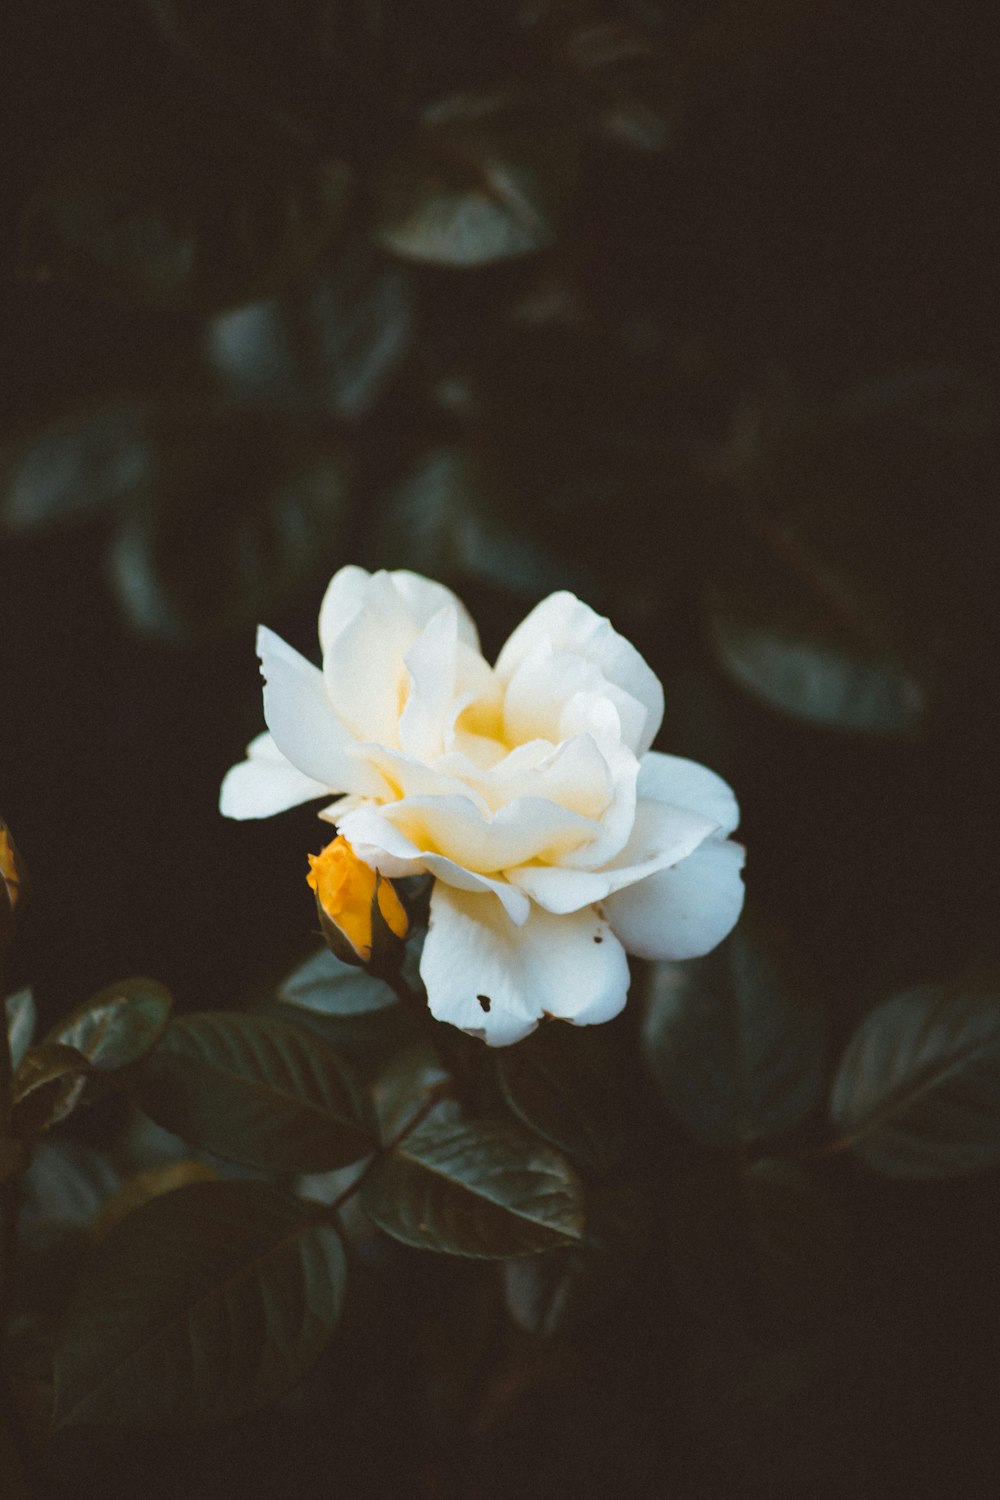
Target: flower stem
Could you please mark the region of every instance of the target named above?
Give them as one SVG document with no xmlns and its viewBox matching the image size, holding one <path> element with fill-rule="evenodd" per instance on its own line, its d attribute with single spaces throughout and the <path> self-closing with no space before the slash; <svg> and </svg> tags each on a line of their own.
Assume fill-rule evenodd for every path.
<svg viewBox="0 0 1000 1500">
<path fill-rule="evenodd" d="M 413 1116 L 389 1141 L 379 1147 L 370 1158 L 356 1179 L 335 1199 L 326 1212 L 330 1217 L 336 1217 L 343 1205 L 360 1190 L 377 1165 L 397 1147 L 414 1130 L 423 1122 L 441 1100 L 443 1090 L 434 1088 Z"/>
</svg>

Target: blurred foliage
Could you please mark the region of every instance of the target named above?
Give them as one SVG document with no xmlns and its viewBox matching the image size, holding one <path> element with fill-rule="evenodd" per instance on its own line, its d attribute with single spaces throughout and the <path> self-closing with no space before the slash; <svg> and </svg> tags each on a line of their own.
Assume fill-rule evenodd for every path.
<svg viewBox="0 0 1000 1500">
<path fill-rule="evenodd" d="M 994 13 L 985 3 L 662 0 L 205 0 L 15 0 L 6 10 L 0 360 L 0 796 L 0 928 L 8 1040 L 0 1040 L 0 1291 L 9 1355 L 0 1394 L 0 1492 L 13 1496 L 246 1494 L 458 1496 L 981 1493 L 996 1473 L 998 1052 L 995 747 L 998 535 Z M 251 629 L 262 618 L 308 653 L 319 590 L 344 562 L 416 568 L 463 591 L 492 651 L 533 600 L 572 587 L 637 641 L 667 687 L 663 748 L 707 761 L 733 781 L 743 808 L 754 916 L 709 960 L 638 972 L 627 1016 L 591 1035 L 550 1027 L 498 1059 L 436 1058 L 385 984 L 303 949 L 313 919 L 299 878 L 312 812 L 267 827 L 219 825 L 216 785 L 260 725 Z M 114 1431 L 154 1411 L 182 1435 Z M 52 1407 L 54 1359 L 63 1429 L 38 1458 Z M 159 973 L 182 1004 L 148 979 L 103 989 L 109 973 Z"/>
</svg>

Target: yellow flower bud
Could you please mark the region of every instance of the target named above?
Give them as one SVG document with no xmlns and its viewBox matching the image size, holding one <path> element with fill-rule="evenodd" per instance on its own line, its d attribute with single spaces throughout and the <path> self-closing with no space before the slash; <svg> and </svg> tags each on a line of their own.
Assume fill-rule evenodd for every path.
<svg viewBox="0 0 1000 1500">
<path fill-rule="evenodd" d="M 24 871 L 17 851 L 4 821 L 0 818 L 0 957 L 5 951 L 12 936 L 16 918 L 25 896 L 25 882 Z"/>
<path fill-rule="evenodd" d="M 11 910 L 16 908 L 20 894 L 20 877 L 16 855 L 6 827 L 0 824 L 0 876 Z"/>
<path fill-rule="evenodd" d="M 315 891 L 322 925 L 328 944 L 337 956 L 350 962 L 369 964 L 375 956 L 385 958 L 388 949 L 399 949 L 408 932 L 408 918 L 392 884 L 360 859 L 344 836 L 338 836 L 317 855 L 309 855 L 308 885 Z"/>
</svg>

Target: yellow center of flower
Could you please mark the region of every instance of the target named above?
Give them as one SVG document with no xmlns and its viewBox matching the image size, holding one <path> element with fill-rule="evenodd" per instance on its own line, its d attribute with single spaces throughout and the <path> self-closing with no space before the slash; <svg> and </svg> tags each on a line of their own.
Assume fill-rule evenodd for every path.
<svg viewBox="0 0 1000 1500">
<path fill-rule="evenodd" d="M 315 892 L 325 914 L 350 943 L 363 961 L 371 957 L 372 946 L 372 904 L 376 888 L 376 872 L 359 858 L 346 838 L 338 836 L 317 855 L 309 855 L 308 884 Z M 401 939 L 407 935 L 408 923 L 406 913 L 391 883 L 384 878 L 378 881 L 378 904 L 382 917 L 391 931 Z"/>
</svg>

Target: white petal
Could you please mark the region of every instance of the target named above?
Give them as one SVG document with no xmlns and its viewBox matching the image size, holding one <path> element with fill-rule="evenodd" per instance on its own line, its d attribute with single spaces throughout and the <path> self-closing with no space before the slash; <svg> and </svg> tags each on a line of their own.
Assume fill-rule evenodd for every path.
<svg viewBox="0 0 1000 1500">
<path fill-rule="evenodd" d="M 408 570 L 396 570 L 389 574 L 398 593 L 404 601 L 417 625 L 422 627 L 445 605 L 453 607 L 457 613 L 459 641 L 480 653 L 480 642 L 476 626 L 461 600 L 446 586 Z"/>
<path fill-rule="evenodd" d="M 350 564 L 342 568 L 333 576 L 324 594 L 319 613 L 319 635 L 321 650 L 325 654 L 337 637 L 363 606 L 371 574 L 367 570 Z"/>
<path fill-rule="evenodd" d="M 338 827 L 364 861 L 391 878 L 427 872 L 456 889 L 472 892 L 494 894 L 512 922 L 519 925 L 526 920 L 530 906 L 527 896 L 506 881 L 468 870 L 436 851 L 422 850 L 376 808 L 363 807 L 342 815 L 338 820 Z"/>
<path fill-rule="evenodd" d="M 523 927 L 514 927 L 495 902 L 436 883 L 431 898 L 430 924 L 419 967 L 427 988 L 429 1008 L 434 1016 L 482 1037 L 490 1046 L 510 1045 L 529 1034 L 545 1014 L 583 1025 L 607 1021 L 622 1011 L 627 995 L 630 974 L 623 948 L 606 923 L 591 910 L 568 917 L 554 917 L 534 907 Z"/>
<path fill-rule="evenodd" d="M 546 910 L 558 914 L 572 912 L 644 880 L 655 872 L 679 864 L 690 857 L 704 841 L 717 832 L 717 824 L 699 814 L 650 801 L 639 800 L 632 834 L 619 855 L 601 870 L 534 865 L 506 871 L 508 879 Z"/>
<path fill-rule="evenodd" d="M 332 791 L 382 795 L 386 790 L 383 780 L 369 767 L 345 754 L 353 738 L 336 714 L 327 696 L 321 672 L 270 630 L 260 626 L 257 637 L 257 650 L 264 679 L 264 716 L 278 750 L 304 775 Z"/>
<path fill-rule="evenodd" d="M 594 822 L 548 800 L 526 796 L 510 802 L 486 819 L 469 797 L 417 796 L 402 799 L 382 807 L 382 816 L 402 830 L 417 847 L 435 850 L 468 870 L 491 875 L 534 859 L 551 862 L 595 835 Z"/>
<path fill-rule="evenodd" d="M 639 796 L 695 811 L 717 823 L 722 834 L 727 835 L 734 831 L 739 821 L 739 808 L 734 793 L 720 776 L 700 764 L 684 758 L 650 751 L 640 763 L 638 782 Z"/>
<path fill-rule="evenodd" d="M 324 654 L 331 649 L 336 639 L 365 604 L 373 587 L 378 591 L 388 579 L 412 621 L 419 629 L 446 604 L 455 607 L 459 620 L 459 638 L 479 651 L 479 641 L 475 626 L 461 602 L 449 589 L 438 583 L 406 570 L 372 574 L 358 566 L 348 566 L 339 570 L 331 580 L 321 605 L 319 621 L 320 642 Z"/>
<path fill-rule="evenodd" d="M 264 732 L 247 745 L 247 759 L 233 766 L 226 774 L 220 790 L 220 811 L 225 816 L 240 820 L 268 817 L 315 798 L 327 795 L 330 788 L 305 776 L 281 754 L 269 733 Z"/>
<path fill-rule="evenodd" d="M 646 707 L 607 678 L 596 663 L 577 653 L 553 650 L 548 642 L 543 642 L 521 661 L 511 675 L 504 700 L 503 713 L 504 732 L 509 742 L 518 743 L 533 738 L 544 738 L 557 742 L 576 730 L 563 723 L 565 705 L 576 699 L 591 699 L 614 706 L 613 736 L 632 747 L 641 742 L 647 718 Z"/>
<path fill-rule="evenodd" d="M 363 602 L 350 619 L 324 645 L 323 674 L 330 703 L 355 739 L 399 746 L 399 719 L 409 685 L 404 657 L 418 637 L 420 630 L 387 574 L 383 572 L 373 575 L 365 584 Z"/>
<path fill-rule="evenodd" d="M 409 694 L 399 722 L 399 739 L 405 754 L 427 761 L 442 754 L 444 747 L 444 735 L 451 726 L 452 709 L 456 694 L 457 648 L 457 613 L 453 606 L 446 606 L 433 615 L 406 654 L 405 663 L 409 680 Z"/>
<path fill-rule="evenodd" d="M 605 906 L 612 927 L 628 951 L 642 958 L 679 960 L 701 956 L 717 946 L 734 927 L 742 910 L 744 891 L 741 872 L 746 853 L 740 844 L 714 837 L 704 842 L 692 855 L 673 868 L 662 870 L 608 898 Z"/>
<path fill-rule="evenodd" d="M 640 755 L 649 748 L 662 720 L 663 692 L 659 680 L 634 647 L 615 631 L 608 620 L 599 616 L 569 592 L 558 592 L 542 601 L 515 630 L 501 651 L 495 668 L 503 680 L 509 681 L 519 666 L 537 650 L 572 653 L 594 663 L 608 680 L 640 703 L 646 711 L 645 725 L 632 748 Z"/>
</svg>

